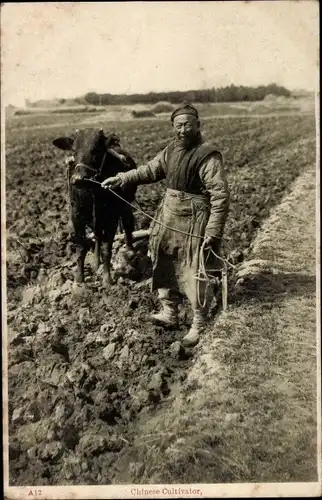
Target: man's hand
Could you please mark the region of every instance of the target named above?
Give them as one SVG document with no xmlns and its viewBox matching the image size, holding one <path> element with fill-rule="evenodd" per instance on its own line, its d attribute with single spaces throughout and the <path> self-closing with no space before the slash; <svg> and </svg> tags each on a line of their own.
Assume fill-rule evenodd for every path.
<svg viewBox="0 0 322 500">
<path fill-rule="evenodd" d="M 122 181 L 120 177 L 118 176 L 114 176 L 116 177 L 110 177 L 104 180 L 101 185 L 104 189 L 113 188 L 119 187 L 122 183 Z"/>
<path fill-rule="evenodd" d="M 64 158 L 66 159 L 64 161 L 66 166 L 69 166 L 75 163 L 75 156 L 73 155 L 69 156 Z"/>
<path fill-rule="evenodd" d="M 121 154 L 119 154 L 119 158 L 122 162 L 122 163 L 126 165 L 127 163 L 127 159 L 125 155 Z"/>
<path fill-rule="evenodd" d="M 218 248 L 220 244 L 221 240 L 220 238 L 208 236 L 205 236 L 204 241 L 205 247 L 210 247 L 214 249 Z"/>
</svg>

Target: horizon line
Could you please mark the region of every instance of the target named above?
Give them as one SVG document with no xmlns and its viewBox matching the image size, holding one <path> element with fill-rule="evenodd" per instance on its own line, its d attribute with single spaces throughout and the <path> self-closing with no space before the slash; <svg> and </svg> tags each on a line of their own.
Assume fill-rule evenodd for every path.
<svg viewBox="0 0 322 500">
<path fill-rule="evenodd" d="M 267 87 L 271 85 L 275 85 L 285 89 L 292 93 L 297 92 L 304 92 L 311 93 L 315 94 L 320 89 L 315 89 L 302 87 L 290 88 L 275 82 L 271 82 L 273 83 L 254 85 L 240 85 L 233 83 L 218 87 L 212 86 L 214 87 L 201 88 L 197 89 L 181 90 L 177 89 L 173 90 L 165 90 L 157 91 L 151 90 L 147 92 L 119 93 L 106 92 L 102 92 L 94 90 L 89 90 L 80 95 L 78 95 L 71 97 L 65 97 L 59 96 L 36 99 L 29 97 L 25 97 L 24 100 L 25 101 L 23 106 L 26 106 L 26 102 L 35 103 L 43 101 L 53 101 L 63 99 L 68 100 L 72 100 L 84 98 L 86 94 L 92 93 L 99 95 L 122 96 L 131 96 L 135 95 L 140 96 L 146 96 L 150 94 L 157 94 L 177 92 L 183 93 L 194 92 L 206 91 L 210 90 L 223 89 L 231 86 L 248 88 L 255 89 L 259 87 Z M 7 106 L 21 107 L 21 106 L 12 104 L 8 102 L 4 105 Z M 106 107 L 109 104 L 105 104 Z"/>
</svg>

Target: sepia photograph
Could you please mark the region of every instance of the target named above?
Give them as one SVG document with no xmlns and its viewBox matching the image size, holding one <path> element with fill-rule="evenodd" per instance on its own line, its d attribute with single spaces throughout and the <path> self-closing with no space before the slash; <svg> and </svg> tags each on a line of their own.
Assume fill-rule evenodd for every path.
<svg viewBox="0 0 322 500">
<path fill-rule="evenodd" d="M 313 497 L 321 495 L 320 173 L 319 4 L 316 0 L 262 1 L 234 1 L 6 2 L 1 4 L 1 201 L 3 475 L 5 500 L 49 499 Z"/>
</svg>

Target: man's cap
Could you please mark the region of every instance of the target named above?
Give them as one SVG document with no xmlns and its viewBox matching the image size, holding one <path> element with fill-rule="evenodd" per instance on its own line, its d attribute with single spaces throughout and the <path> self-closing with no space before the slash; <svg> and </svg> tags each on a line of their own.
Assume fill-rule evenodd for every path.
<svg viewBox="0 0 322 500">
<path fill-rule="evenodd" d="M 186 114 L 191 115 L 192 115 L 198 119 L 199 117 L 197 109 L 193 106 L 187 102 L 182 102 L 179 106 L 175 108 L 171 115 L 171 119 L 172 123 L 174 119 L 177 116 Z"/>
</svg>

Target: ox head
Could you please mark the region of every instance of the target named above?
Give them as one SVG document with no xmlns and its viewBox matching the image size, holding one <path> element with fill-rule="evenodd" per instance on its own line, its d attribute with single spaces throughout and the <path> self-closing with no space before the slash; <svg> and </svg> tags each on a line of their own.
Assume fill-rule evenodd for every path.
<svg viewBox="0 0 322 500">
<path fill-rule="evenodd" d="M 74 171 L 71 177 L 71 183 L 81 186 L 82 182 L 87 179 L 103 180 L 99 177 L 101 177 L 106 158 L 108 148 L 119 145 L 120 140 L 118 136 L 111 134 L 105 137 L 104 130 L 88 128 L 81 130 L 77 130 L 73 136 L 69 137 L 61 137 L 57 138 L 53 141 L 53 145 L 65 151 L 69 151 L 73 156 L 75 167 Z"/>
</svg>

